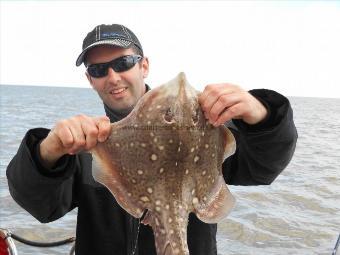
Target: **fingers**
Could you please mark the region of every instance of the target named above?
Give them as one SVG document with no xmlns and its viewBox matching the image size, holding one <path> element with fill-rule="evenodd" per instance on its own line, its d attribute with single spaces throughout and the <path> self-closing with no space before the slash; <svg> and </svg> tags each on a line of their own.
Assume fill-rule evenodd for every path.
<svg viewBox="0 0 340 255">
<path fill-rule="evenodd" d="M 208 113 L 209 118 L 208 118 L 211 123 L 213 124 L 216 122 L 220 115 L 230 107 L 239 103 L 242 101 L 242 95 L 239 93 L 233 93 L 231 94 L 223 95 L 218 98 L 213 105 L 210 110 L 209 115 Z M 227 122 L 229 120 L 228 118 Z"/>
<path fill-rule="evenodd" d="M 85 134 L 83 130 L 82 123 L 77 120 L 77 118 L 73 118 L 68 121 L 69 126 L 68 124 L 67 128 L 70 130 L 71 134 L 72 132 L 73 142 L 69 148 L 68 153 L 71 154 L 75 154 L 84 149 L 86 144 Z"/>
<path fill-rule="evenodd" d="M 242 101 L 243 93 L 244 91 L 238 86 L 233 84 L 227 83 L 221 84 L 213 84 L 206 86 L 203 92 L 199 97 L 199 101 L 204 112 L 205 116 L 209 121 L 212 125 L 217 125 L 216 122 L 221 114 L 228 108 Z"/>
<path fill-rule="evenodd" d="M 89 150 L 94 147 L 97 143 L 98 139 L 98 135 L 99 131 L 97 127 L 95 122 L 91 118 L 87 118 L 82 121 L 81 124 L 81 130 L 79 130 L 79 132 L 82 136 L 83 137 L 79 137 L 79 147 L 83 150 Z"/>
<path fill-rule="evenodd" d="M 95 119 L 96 124 L 98 129 L 98 141 L 100 142 L 104 142 L 108 137 L 111 132 L 111 127 L 110 120 L 107 116 L 103 116 Z"/>
<path fill-rule="evenodd" d="M 69 119 L 63 120 L 57 123 L 53 131 L 60 141 L 60 145 L 61 145 L 64 152 L 72 155 L 84 150 L 87 151 L 91 149 L 96 146 L 97 142 L 102 142 L 106 140 L 110 134 L 111 128 L 110 122 L 109 118 L 105 116 L 101 117 L 89 117 L 85 115 L 79 115 Z"/>
<path fill-rule="evenodd" d="M 238 103 L 234 105 L 225 109 L 218 117 L 213 124 L 216 127 L 221 125 L 232 119 L 238 119 L 242 118 L 241 116 L 243 115 L 244 109 L 243 103 Z"/>
<path fill-rule="evenodd" d="M 206 87 L 199 97 L 199 103 L 200 103 L 205 116 L 209 121 L 209 122 L 215 126 L 223 124 L 232 119 L 241 119 L 248 124 L 252 125 L 260 122 L 267 116 L 268 112 L 262 103 L 248 92 L 236 85 L 226 83 L 222 84 L 213 84 L 206 86 Z"/>
<path fill-rule="evenodd" d="M 225 95 L 233 93 L 239 89 L 236 85 L 225 83 L 227 84 L 215 84 L 207 85 L 204 90 L 200 95 L 199 97 L 199 101 L 202 107 L 203 111 L 209 113 L 212 107 L 219 98 L 223 95 Z"/>
<path fill-rule="evenodd" d="M 67 127 L 66 122 L 65 120 L 58 122 L 54 128 L 52 130 L 49 135 L 50 136 L 54 135 L 60 142 L 62 147 L 68 148 L 71 147 L 74 141 L 73 136 L 71 130 Z"/>
</svg>

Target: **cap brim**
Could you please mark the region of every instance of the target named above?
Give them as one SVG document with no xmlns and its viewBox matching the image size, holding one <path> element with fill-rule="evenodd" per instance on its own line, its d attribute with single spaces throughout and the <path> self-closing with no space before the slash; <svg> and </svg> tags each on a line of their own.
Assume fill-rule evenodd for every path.
<svg viewBox="0 0 340 255">
<path fill-rule="evenodd" d="M 128 48 L 132 43 L 132 42 L 126 40 L 118 39 L 113 39 L 109 40 L 102 40 L 94 43 L 85 48 L 82 52 L 78 57 L 76 61 L 76 66 L 80 66 L 83 63 L 85 55 L 87 52 L 89 50 L 99 45 L 111 45 L 120 47 L 124 48 Z"/>
</svg>

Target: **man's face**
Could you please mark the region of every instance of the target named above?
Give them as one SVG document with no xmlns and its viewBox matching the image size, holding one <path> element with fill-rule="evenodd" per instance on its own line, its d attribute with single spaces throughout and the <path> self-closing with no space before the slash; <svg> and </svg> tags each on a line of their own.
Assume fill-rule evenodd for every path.
<svg viewBox="0 0 340 255">
<path fill-rule="evenodd" d="M 86 75 L 91 85 L 96 91 L 105 104 L 115 111 L 126 114 L 130 112 L 145 92 L 144 78 L 146 78 L 148 73 L 148 62 L 147 58 L 143 58 L 140 62 L 130 69 L 124 72 L 116 72 L 111 68 L 109 68 L 108 73 L 105 77 L 98 78 L 92 77 L 86 72 Z M 127 55 L 135 55 L 134 51 L 131 49 L 126 49 L 118 47 L 104 45 L 102 46 L 98 46 L 90 50 L 87 54 L 86 60 L 88 65 L 92 64 L 108 62 L 120 57 Z"/>
</svg>

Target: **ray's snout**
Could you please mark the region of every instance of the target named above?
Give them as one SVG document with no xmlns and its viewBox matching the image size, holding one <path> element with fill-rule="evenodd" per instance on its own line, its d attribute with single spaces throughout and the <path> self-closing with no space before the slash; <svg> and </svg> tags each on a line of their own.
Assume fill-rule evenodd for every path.
<svg viewBox="0 0 340 255">
<path fill-rule="evenodd" d="M 169 110 L 173 117 L 173 122 L 176 122 L 177 125 L 195 125 L 198 120 L 198 114 L 200 110 L 197 98 L 198 91 L 187 82 L 186 76 L 182 71 L 172 80 L 168 83 L 167 90 L 167 95 L 172 98 L 171 102 L 169 106 Z"/>
</svg>

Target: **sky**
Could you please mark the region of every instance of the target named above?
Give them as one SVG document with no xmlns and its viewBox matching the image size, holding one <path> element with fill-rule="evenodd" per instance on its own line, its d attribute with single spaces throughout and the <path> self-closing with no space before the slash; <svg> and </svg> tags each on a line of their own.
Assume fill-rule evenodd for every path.
<svg viewBox="0 0 340 255">
<path fill-rule="evenodd" d="M 138 37 L 150 62 L 150 73 L 146 81 L 152 88 L 160 85 L 175 77 L 178 73 L 184 71 L 190 84 L 202 91 L 207 84 L 218 83 L 234 83 L 246 89 L 264 88 L 272 89 L 287 96 L 332 97 L 340 98 L 340 1 L 110 1 L 0 1 L 0 84 L 81 87 L 90 87 L 84 74 L 85 70 L 84 66 L 76 67 L 75 62 L 81 51 L 82 40 L 96 25 L 118 23 L 129 27 Z"/>
</svg>

